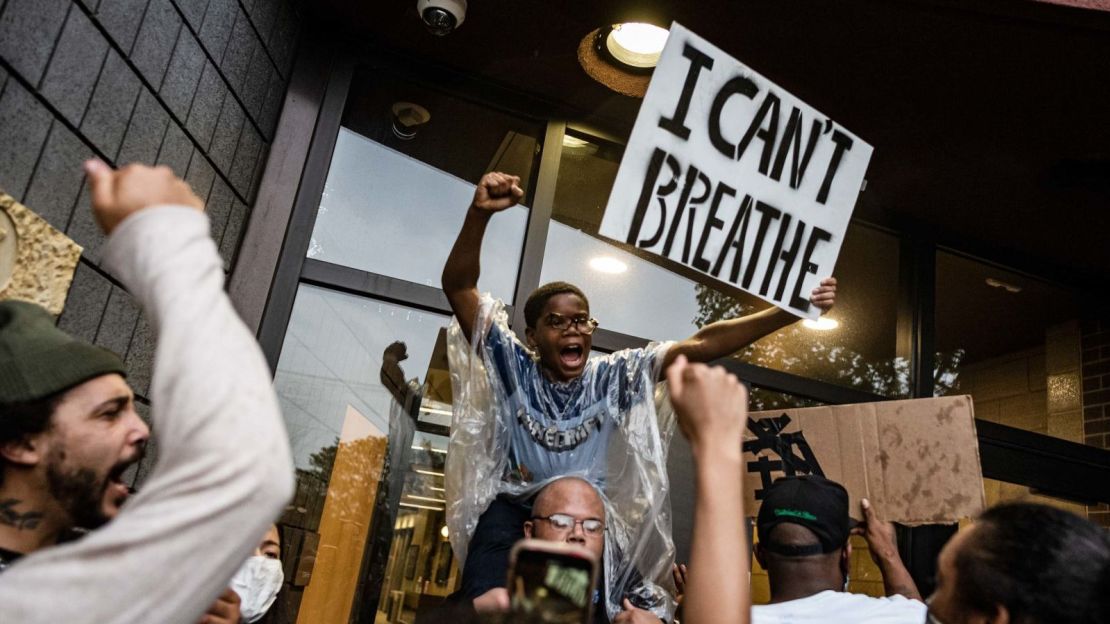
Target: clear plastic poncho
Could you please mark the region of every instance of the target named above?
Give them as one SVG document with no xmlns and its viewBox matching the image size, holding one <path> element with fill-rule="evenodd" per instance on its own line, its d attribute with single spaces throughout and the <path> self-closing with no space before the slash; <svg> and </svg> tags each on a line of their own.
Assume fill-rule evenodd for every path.
<svg viewBox="0 0 1110 624">
<path fill-rule="evenodd" d="M 605 503 L 607 528 L 604 554 L 605 606 L 611 620 L 620 611 L 623 598 L 667 621 L 672 621 L 675 606 L 671 567 L 674 560 L 666 456 L 675 422 L 663 384 L 656 385 L 664 355 L 671 343 L 653 343 L 644 349 L 626 350 L 590 360 L 580 378 L 563 384 L 546 381 L 528 349 L 510 331 L 503 303 L 484 294 L 473 330 L 474 346 L 467 342 L 456 319 L 448 329 L 448 353 L 454 397 L 452 425 L 445 472 L 448 534 L 461 569 L 481 513 L 501 493 L 522 501 L 533 496 L 548 483 L 562 476 L 580 476 L 597 486 Z"/>
</svg>

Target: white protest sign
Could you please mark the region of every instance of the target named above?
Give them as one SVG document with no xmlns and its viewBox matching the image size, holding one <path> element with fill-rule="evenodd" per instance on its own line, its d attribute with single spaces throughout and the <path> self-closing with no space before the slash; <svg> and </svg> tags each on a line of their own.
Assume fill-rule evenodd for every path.
<svg viewBox="0 0 1110 624">
<path fill-rule="evenodd" d="M 817 318 L 820 311 L 809 303 L 809 295 L 823 277 L 831 276 L 873 147 L 816 110 L 675 22 L 640 110 L 609 199 L 600 234 L 684 264 L 719 281 L 744 290 L 802 317 Z"/>
</svg>

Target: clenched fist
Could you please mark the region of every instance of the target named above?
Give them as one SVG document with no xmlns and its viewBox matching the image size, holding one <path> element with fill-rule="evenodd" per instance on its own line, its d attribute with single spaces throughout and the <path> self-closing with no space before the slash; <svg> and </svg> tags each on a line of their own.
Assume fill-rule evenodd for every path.
<svg viewBox="0 0 1110 624">
<path fill-rule="evenodd" d="M 497 172 L 491 172 L 484 175 L 478 183 L 472 203 L 472 207 L 481 211 L 498 212 L 509 208 L 517 204 L 523 197 L 523 190 L 519 187 L 520 177 Z"/>
<path fill-rule="evenodd" d="M 118 224 L 132 214 L 147 207 L 170 204 L 188 206 L 202 211 L 204 207 L 202 200 L 194 194 L 189 185 L 179 178 L 166 166 L 151 167 L 134 164 L 126 166 L 117 171 L 98 160 L 90 160 L 85 163 L 85 170 L 89 183 L 94 216 L 104 233 L 110 234 Z"/>
</svg>

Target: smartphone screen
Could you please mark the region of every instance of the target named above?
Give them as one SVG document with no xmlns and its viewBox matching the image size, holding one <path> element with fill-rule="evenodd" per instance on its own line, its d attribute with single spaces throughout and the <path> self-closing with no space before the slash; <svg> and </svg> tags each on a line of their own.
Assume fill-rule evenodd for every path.
<svg viewBox="0 0 1110 624">
<path fill-rule="evenodd" d="M 514 548 L 508 586 L 512 613 L 521 621 L 568 624 L 588 624 L 592 615 L 594 587 L 596 574 L 596 564 L 589 552 L 583 549 L 533 540 L 523 540 Z"/>
</svg>

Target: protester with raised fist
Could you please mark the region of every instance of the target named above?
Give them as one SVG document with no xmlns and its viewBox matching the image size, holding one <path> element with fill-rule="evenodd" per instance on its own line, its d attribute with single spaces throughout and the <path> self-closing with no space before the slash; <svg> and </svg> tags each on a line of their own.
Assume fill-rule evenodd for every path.
<svg viewBox="0 0 1110 624">
<path fill-rule="evenodd" d="M 663 509 L 666 489 L 665 450 L 659 442 L 672 432 L 656 427 L 654 388 L 666 368 L 680 356 L 699 363 L 727 356 L 768 334 L 799 319 L 778 307 L 708 325 L 689 338 L 591 358 L 592 336 L 600 323 L 591 316 L 586 294 L 572 284 L 557 282 L 541 286 L 525 301 L 523 337 L 510 330 L 504 304 L 478 292 L 482 240 L 490 219 L 523 199 L 519 177 L 493 171 L 481 179 L 443 272 L 442 285 L 457 320 L 449 331 L 456 396 L 451 452 L 448 456 L 448 519 L 457 556 L 463 561 L 462 596 L 473 600 L 504 582 L 510 546 L 520 537 L 519 518 L 527 516 L 532 496 L 549 481 L 568 474 L 585 478 L 599 487 L 607 499 L 613 527 L 606 539 L 621 542 L 607 549 L 611 588 L 607 606 L 612 617 L 619 613 L 625 594 L 635 593 L 661 617 L 670 617 L 669 593 L 658 584 L 670 584 L 670 561 L 625 562 L 624 551 L 659 552 L 668 550 L 669 528 L 648 520 L 636 528 L 621 522 L 625 515 L 640 517 L 644 510 L 627 513 L 627 507 L 645 504 Z M 628 469 L 624 474 L 653 474 L 663 481 L 647 484 L 634 475 L 628 483 L 610 471 L 611 447 L 622 444 L 638 450 L 628 452 L 631 461 L 653 465 L 640 471 Z M 825 312 L 833 306 L 837 281 L 828 277 L 812 292 L 810 302 Z M 451 486 L 455 481 L 473 485 L 467 492 Z M 642 591 L 626 586 L 631 578 L 642 584 Z M 478 403 L 491 394 L 491 403 Z"/>
<path fill-rule="evenodd" d="M 289 445 L 265 360 L 254 338 L 235 313 L 223 289 L 224 272 L 199 198 L 167 168 L 130 165 L 116 172 L 97 160 L 85 166 L 96 220 L 107 235 L 102 264 L 141 304 L 157 335 L 149 427 L 136 413 L 133 392 L 125 380 L 126 370 L 118 356 L 63 333 L 43 309 L 23 302 L 0 302 L 0 606 L 0 619 L 21 624 L 70 622 L 195 624 L 228 588 L 229 580 L 292 495 L 293 477 Z M 159 458 L 137 494 L 122 479 L 123 470 L 138 461 L 152 430 Z M 66 542 L 76 529 L 89 530 L 88 535 Z"/>
</svg>

